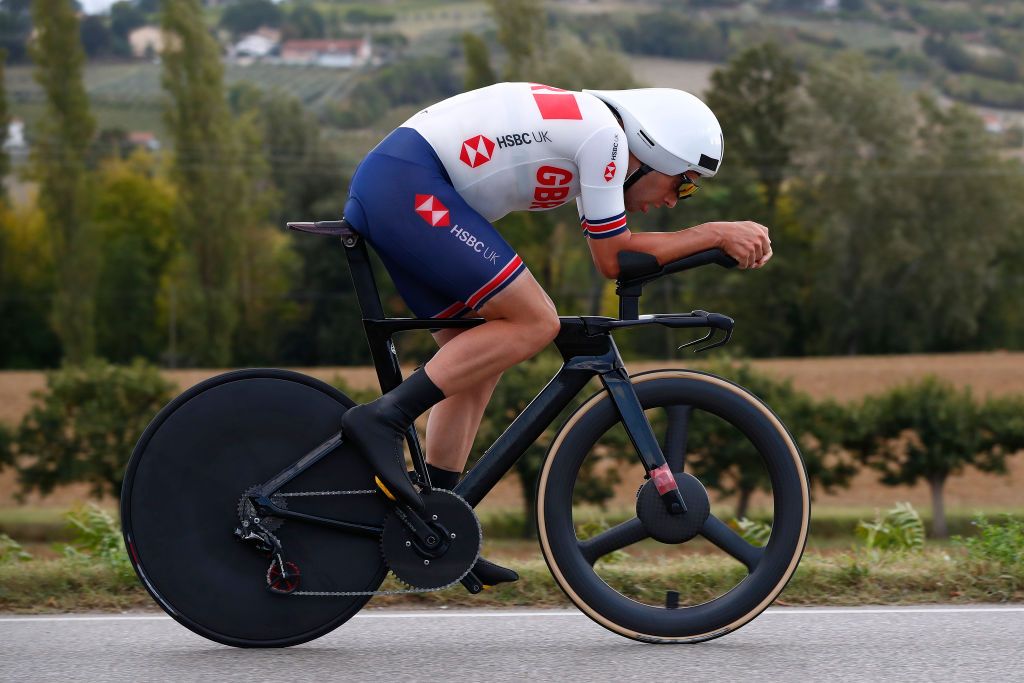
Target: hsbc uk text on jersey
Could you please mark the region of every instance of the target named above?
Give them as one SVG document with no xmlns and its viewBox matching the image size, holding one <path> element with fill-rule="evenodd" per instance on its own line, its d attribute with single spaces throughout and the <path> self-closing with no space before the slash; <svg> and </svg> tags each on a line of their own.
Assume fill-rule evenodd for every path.
<svg viewBox="0 0 1024 683">
<path fill-rule="evenodd" d="M 531 133 L 527 132 L 508 134 L 498 137 L 496 141 L 499 148 L 504 148 L 543 142 L 551 142 L 548 131 L 538 131 Z"/>
</svg>

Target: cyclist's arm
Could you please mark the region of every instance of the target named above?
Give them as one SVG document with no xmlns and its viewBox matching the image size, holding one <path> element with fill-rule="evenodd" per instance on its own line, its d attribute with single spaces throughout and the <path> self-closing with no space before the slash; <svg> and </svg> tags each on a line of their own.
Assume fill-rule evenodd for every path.
<svg viewBox="0 0 1024 683">
<path fill-rule="evenodd" d="M 675 232 L 645 232 L 633 233 L 629 230 L 607 239 L 588 239 L 588 243 L 595 265 L 601 274 L 610 279 L 615 279 L 619 272 L 618 255 L 619 251 L 633 251 L 651 254 L 656 258 L 659 264 L 664 264 L 704 250 L 723 246 L 721 233 L 716 223 L 708 223 Z"/>
</svg>

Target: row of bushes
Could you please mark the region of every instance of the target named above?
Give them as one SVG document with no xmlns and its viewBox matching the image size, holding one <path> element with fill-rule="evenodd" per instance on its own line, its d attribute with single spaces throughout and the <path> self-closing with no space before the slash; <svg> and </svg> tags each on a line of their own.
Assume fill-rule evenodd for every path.
<svg viewBox="0 0 1024 683">
<path fill-rule="evenodd" d="M 706 368 L 752 390 L 777 412 L 800 443 L 814 488 L 827 491 L 846 485 L 861 466 L 877 469 L 884 484 L 911 485 L 924 480 L 932 489 L 933 532 L 938 538 L 948 535 L 941 495 L 946 481 L 969 465 L 986 472 L 1005 473 L 1008 458 L 1024 447 L 1024 395 L 977 401 L 971 393 L 930 376 L 844 406 L 829 400 L 815 401 L 786 382 L 754 371 L 748 364 L 720 360 Z M 17 469 L 22 492 L 50 493 L 57 485 L 88 482 L 94 495 L 119 496 L 125 465 L 134 445 L 147 423 L 172 397 L 176 388 L 154 367 L 140 362 L 127 367 L 96 362 L 48 373 L 46 390 L 35 395 L 35 403 L 15 430 L 0 431 L 0 465 Z M 735 517 L 746 517 L 748 501 L 760 490 L 771 490 L 766 473 L 751 475 L 749 463 L 756 461 L 756 452 L 722 421 L 695 419 L 691 424 L 687 467 L 710 489 L 737 501 Z M 506 374 L 484 418 L 473 453 L 481 453 L 558 369 L 558 360 L 542 356 Z M 611 500 L 621 463 L 633 461 L 628 440 L 619 437 L 605 449 L 613 465 L 586 485 L 586 500 L 601 507 Z M 524 487 L 528 531 L 535 477 L 557 425 L 556 421 L 516 466 Z M 357 402 L 371 399 L 374 393 L 348 391 Z M 658 416 L 651 417 L 656 431 L 663 427 Z"/>
</svg>

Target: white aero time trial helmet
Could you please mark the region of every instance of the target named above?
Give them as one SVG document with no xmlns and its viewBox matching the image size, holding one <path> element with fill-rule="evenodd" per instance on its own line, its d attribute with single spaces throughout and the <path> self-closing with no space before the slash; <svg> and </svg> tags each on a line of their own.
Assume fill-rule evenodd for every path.
<svg viewBox="0 0 1024 683">
<path fill-rule="evenodd" d="M 690 93 L 670 88 L 646 88 L 623 90 L 583 90 L 607 103 L 621 118 L 629 149 L 642 163 L 659 172 L 671 177 L 694 169 L 703 177 L 715 176 L 722 159 L 724 142 L 721 127 L 715 115 L 705 103 Z"/>
</svg>

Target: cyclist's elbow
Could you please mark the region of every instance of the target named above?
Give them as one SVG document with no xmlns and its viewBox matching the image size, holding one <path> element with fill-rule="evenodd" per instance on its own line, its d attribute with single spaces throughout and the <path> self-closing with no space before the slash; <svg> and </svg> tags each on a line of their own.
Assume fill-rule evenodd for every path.
<svg viewBox="0 0 1024 683">
<path fill-rule="evenodd" d="M 604 277 L 611 280 L 617 279 L 620 273 L 620 267 L 618 259 L 619 252 L 629 249 L 629 231 L 623 235 L 605 240 L 599 240 L 597 244 L 591 243 L 591 250 L 595 266 L 600 274 Z"/>
</svg>

